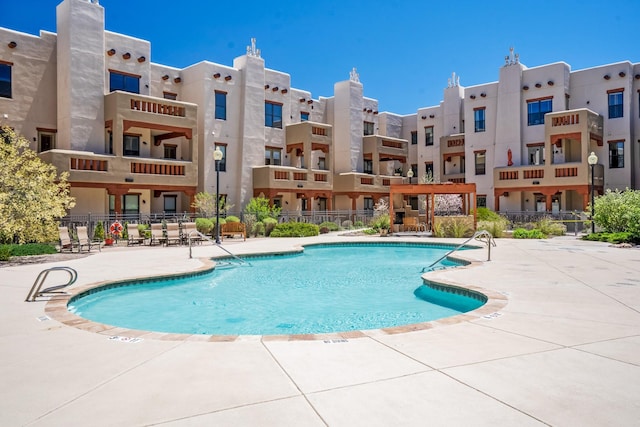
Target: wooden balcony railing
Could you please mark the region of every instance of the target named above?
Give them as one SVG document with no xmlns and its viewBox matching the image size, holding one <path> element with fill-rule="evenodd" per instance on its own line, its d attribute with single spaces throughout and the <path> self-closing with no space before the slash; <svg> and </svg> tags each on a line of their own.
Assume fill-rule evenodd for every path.
<svg viewBox="0 0 640 427">
<path fill-rule="evenodd" d="M 314 173 L 314 180 L 317 182 L 326 182 L 328 181 L 327 177 L 328 178 L 327 174 L 318 173 Z"/>
<path fill-rule="evenodd" d="M 519 175 L 518 171 L 500 171 L 499 174 L 499 179 L 502 180 L 515 180 L 519 179 Z"/>
<path fill-rule="evenodd" d="M 158 114 L 173 116 L 185 117 L 186 113 L 185 108 L 180 106 L 172 105 L 159 102 L 150 101 L 132 98 L 130 101 L 131 106 L 131 110 L 134 110 L 148 112 Z"/>
<path fill-rule="evenodd" d="M 360 181 L 362 185 L 373 185 L 375 179 L 366 177 L 361 177 Z"/>
<path fill-rule="evenodd" d="M 91 159 L 75 158 L 70 158 L 70 170 L 94 171 L 107 172 L 108 170 L 108 161 L 104 160 Z"/>
<path fill-rule="evenodd" d="M 131 173 L 147 174 L 164 175 L 185 175 L 185 165 L 160 164 L 144 163 L 135 162 L 131 162 Z"/>
<path fill-rule="evenodd" d="M 542 169 L 535 169 L 533 170 L 525 170 L 523 171 L 523 175 L 524 179 L 540 179 L 544 178 L 544 170 Z"/>
<path fill-rule="evenodd" d="M 555 168 L 555 177 L 574 177 L 578 176 L 578 168 L 576 167 L 563 167 L 559 168 Z"/>
</svg>

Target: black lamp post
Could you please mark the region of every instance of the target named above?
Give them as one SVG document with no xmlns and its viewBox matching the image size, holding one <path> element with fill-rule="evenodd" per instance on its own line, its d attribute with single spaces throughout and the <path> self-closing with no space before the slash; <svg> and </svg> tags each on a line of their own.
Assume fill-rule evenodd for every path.
<svg viewBox="0 0 640 427">
<path fill-rule="evenodd" d="M 216 235 L 215 240 L 216 244 L 221 244 L 220 238 L 219 215 L 219 162 L 223 159 L 224 155 L 220 148 L 221 147 L 216 147 L 213 155 L 215 163 L 216 175 L 216 196 L 215 200 L 216 206 Z"/>
<path fill-rule="evenodd" d="M 595 177 L 594 170 L 599 158 L 597 156 L 594 152 L 592 152 L 588 157 L 587 161 L 591 168 L 591 232 L 595 234 L 595 224 L 594 220 L 595 210 L 594 202 L 595 198 Z"/>
</svg>

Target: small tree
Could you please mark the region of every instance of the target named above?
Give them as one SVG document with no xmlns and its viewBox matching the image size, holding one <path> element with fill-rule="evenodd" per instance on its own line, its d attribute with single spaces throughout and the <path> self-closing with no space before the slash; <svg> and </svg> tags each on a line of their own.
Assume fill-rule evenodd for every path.
<svg viewBox="0 0 640 427">
<path fill-rule="evenodd" d="M 4 126 L 0 129 L 0 241 L 20 243 L 33 242 L 50 242 L 58 239 L 57 219 L 66 215 L 67 211 L 75 205 L 75 199 L 70 196 L 70 189 L 67 172 L 58 174 L 55 166 L 44 162 L 38 157 L 37 153 L 29 148 L 29 143 L 24 137 L 16 135 L 11 128 Z"/>
<path fill-rule="evenodd" d="M 195 195 L 193 204 L 191 206 L 195 208 L 206 217 L 211 217 L 215 215 L 216 211 L 215 194 L 204 192 L 200 192 Z M 227 203 L 226 197 L 220 195 L 218 203 L 218 208 L 220 213 L 226 213 L 227 211 L 232 209 L 234 205 Z"/>
<path fill-rule="evenodd" d="M 257 222 L 261 222 L 268 217 L 272 218 L 277 219 L 280 213 L 281 208 L 276 206 L 270 206 L 268 198 L 262 197 L 253 197 L 245 207 L 244 213 L 250 215 L 254 215 Z"/>
</svg>

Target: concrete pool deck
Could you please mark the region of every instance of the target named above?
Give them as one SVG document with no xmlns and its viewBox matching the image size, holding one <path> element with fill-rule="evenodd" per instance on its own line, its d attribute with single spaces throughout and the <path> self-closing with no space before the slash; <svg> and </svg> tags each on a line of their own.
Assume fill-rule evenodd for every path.
<svg viewBox="0 0 640 427">
<path fill-rule="evenodd" d="M 437 281 L 483 288 L 505 297 L 506 303 L 498 311 L 449 324 L 446 319 L 425 330 L 392 334 L 368 330 L 359 338 L 290 341 L 248 336 L 229 342 L 210 342 L 199 339 L 176 340 L 156 334 L 141 334 L 138 342 L 115 339 L 123 331 L 115 328 L 106 335 L 65 325 L 45 315 L 45 301 L 23 302 L 38 273 L 44 268 L 59 265 L 71 266 L 80 273 L 75 287 L 108 280 L 192 271 L 203 266 L 198 258 L 221 255 L 220 249 L 206 245 L 193 248 L 194 259 L 188 259 L 188 247 L 108 248 L 84 258 L 53 263 L 0 268 L 0 425 L 12 426 L 273 425 L 319 426 L 458 425 L 542 425 L 619 426 L 637 425 L 640 418 L 640 248 L 615 248 L 603 243 L 585 242 L 569 236 L 545 240 L 498 239 L 491 251 L 491 261 L 464 268 L 438 271 L 430 275 Z M 225 246 L 236 254 L 281 251 L 309 242 L 377 239 L 369 237 L 343 237 L 334 234 L 302 239 L 249 239 L 245 242 L 225 241 Z M 486 261 L 486 248 L 460 254 L 468 260 Z M 382 241 L 439 241 L 435 239 L 388 237 Z"/>
</svg>

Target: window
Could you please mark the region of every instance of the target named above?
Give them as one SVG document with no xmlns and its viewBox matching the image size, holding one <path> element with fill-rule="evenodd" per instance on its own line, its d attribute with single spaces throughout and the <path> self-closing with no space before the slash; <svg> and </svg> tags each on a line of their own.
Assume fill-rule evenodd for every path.
<svg viewBox="0 0 640 427">
<path fill-rule="evenodd" d="M 364 210 L 371 211 L 373 211 L 374 207 L 373 198 L 369 197 L 364 197 Z"/>
<path fill-rule="evenodd" d="M 411 145 L 417 145 L 418 139 L 417 135 L 417 131 L 412 131 L 411 134 Z"/>
<path fill-rule="evenodd" d="M 123 197 L 123 214 L 127 215 L 128 214 L 139 214 L 139 200 L 140 194 L 125 194 Z"/>
<path fill-rule="evenodd" d="M 227 158 L 226 145 L 220 144 L 216 144 L 214 149 L 218 148 L 222 151 L 223 155 L 223 156 L 222 160 L 218 161 L 217 170 L 221 172 L 226 172 L 226 164 Z"/>
<path fill-rule="evenodd" d="M 486 171 L 486 158 L 485 151 L 479 151 L 474 153 L 475 159 L 475 175 L 485 175 Z"/>
<path fill-rule="evenodd" d="M 176 93 L 168 92 L 163 92 L 163 95 L 164 99 L 175 100 L 177 100 L 177 95 Z"/>
<path fill-rule="evenodd" d="M 417 164 L 411 164 L 410 168 L 413 173 L 413 176 L 417 178 L 418 176 L 418 168 Z"/>
<path fill-rule="evenodd" d="M 476 199 L 476 203 L 477 207 L 482 207 L 486 208 L 487 206 L 487 199 L 486 195 L 477 195 Z"/>
<path fill-rule="evenodd" d="M 128 156 L 139 156 L 140 154 L 139 147 L 140 137 L 136 135 L 124 135 L 123 140 L 123 155 Z"/>
<path fill-rule="evenodd" d="M 301 111 L 300 116 L 301 121 L 308 121 L 309 119 L 309 113 L 307 112 L 302 112 Z"/>
<path fill-rule="evenodd" d="M 0 97 L 8 98 L 12 98 L 12 64 L 3 62 L 0 61 Z"/>
<path fill-rule="evenodd" d="M 544 115 L 552 111 L 552 97 L 543 99 L 527 101 L 528 121 L 528 126 L 544 124 Z"/>
<path fill-rule="evenodd" d="M 483 132 L 486 130 L 485 123 L 485 114 L 486 110 L 483 106 L 482 108 L 478 108 L 474 109 L 474 131 L 477 132 Z"/>
<path fill-rule="evenodd" d="M 164 144 L 164 158 L 167 159 L 176 159 L 177 157 L 177 145 L 168 144 Z"/>
<path fill-rule="evenodd" d="M 323 170 L 327 170 L 326 167 L 326 158 L 324 157 L 319 157 L 318 162 L 318 169 Z"/>
<path fill-rule="evenodd" d="M 226 120 L 226 92 L 215 91 L 215 119 Z"/>
<path fill-rule="evenodd" d="M 433 166 L 433 162 L 425 162 L 425 174 L 427 178 L 427 182 L 433 182 L 434 174 Z"/>
<path fill-rule="evenodd" d="M 266 101 L 265 104 L 265 126 L 274 128 L 278 128 L 282 129 L 282 104 L 277 104 L 272 102 Z"/>
<path fill-rule="evenodd" d="M 613 141 L 609 143 L 609 168 L 613 169 L 616 168 L 624 168 L 624 141 Z"/>
<path fill-rule="evenodd" d="M 373 161 L 371 160 L 365 159 L 363 165 L 363 173 L 369 174 L 373 174 Z"/>
<path fill-rule="evenodd" d="M 434 131 L 433 126 L 428 126 L 430 127 L 425 127 L 425 146 L 433 146 L 434 144 Z"/>
<path fill-rule="evenodd" d="M 110 71 L 110 92 L 118 90 L 133 93 L 139 93 L 139 84 L 140 76 L 133 75 L 129 74 L 125 74 L 118 72 L 114 71 Z"/>
<path fill-rule="evenodd" d="M 265 165 L 274 165 L 278 166 L 281 165 L 281 149 L 279 148 L 271 148 L 267 147 L 265 150 Z"/>
<path fill-rule="evenodd" d="M 165 213 L 176 213 L 177 211 L 177 195 L 165 195 L 164 198 L 164 202 L 163 209 Z"/>
<path fill-rule="evenodd" d="M 38 152 L 48 151 L 55 148 L 56 139 L 56 135 L 55 130 L 38 129 L 38 142 L 39 140 Z"/>
<path fill-rule="evenodd" d="M 623 117 L 623 89 L 616 89 L 608 92 L 608 118 L 610 119 Z"/>
<path fill-rule="evenodd" d="M 370 135 L 374 135 L 374 123 L 372 122 L 364 121 L 364 133 L 363 131 L 364 136 Z"/>
</svg>

